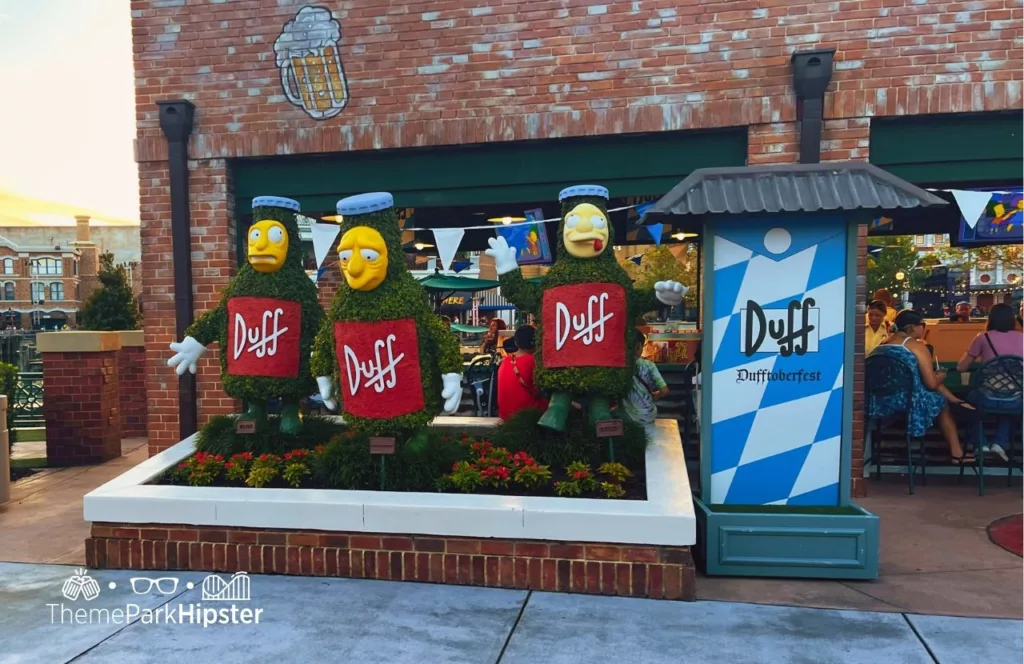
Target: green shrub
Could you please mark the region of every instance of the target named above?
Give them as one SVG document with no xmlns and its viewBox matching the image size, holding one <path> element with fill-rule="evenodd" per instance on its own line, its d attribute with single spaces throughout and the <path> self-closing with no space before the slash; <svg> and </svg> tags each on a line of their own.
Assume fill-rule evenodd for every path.
<svg viewBox="0 0 1024 664">
<path fill-rule="evenodd" d="M 123 266 L 115 266 L 113 262 L 114 257 L 112 253 L 106 252 L 100 256 L 100 271 L 98 276 L 101 286 L 91 294 L 83 305 L 79 315 L 80 326 L 85 330 L 113 331 L 118 330 L 135 330 L 140 328 L 141 316 L 137 301 L 128 282 L 127 273 Z"/>
<path fill-rule="evenodd" d="M 18 367 L 12 364 L 0 362 L 0 394 L 8 396 L 8 408 L 6 418 L 6 423 L 9 434 L 9 444 L 11 453 L 13 453 L 13 446 L 15 442 L 15 432 L 13 428 L 16 414 L 16 409 L 15 407 L 20 376 Z"/>
<path fill-rule="evenodd" d="M 542 412 L 538 410 L 523 410 L 499 425 L 492 437 L 494 443 L 511 451 L 526 451 L 542 464 L 557 468 L 564 468 L 577 461 L 598 466 L 609 461 L 607 439 L 597 437 L 595 432 L 587 423 L 583 412 L 574 410 L 570 417 L 566 433 L 559 433 L 537 425 Z M 648 442 L 644 428 L 624 419 L 624 435 L 615 439 L 615 461 L 631 468 L 643 468 L 645 452 Z"/>
<path fill-rule="evenodd" d="M 256 432 L 252 434 L 237 434 L 235 430 L 236 416 L 220 416 L 212 418 L 198 433 L 196 448 L 200 451 L 212 454 L 219 454 L 226 458 L 238 453 L 247 452 L 257 455 L 265 453 L 282 454 L 293 449 L 306 448 L 310 449 L 329 440 L 343 431 L 343 426 L 326 417 L 314 415 L 305 415 L 303 431 L 294 436 L 283 436 L 279 430 L 279 416 L 269 416 L 265 422 L 258 422 Z"/>
</svg>

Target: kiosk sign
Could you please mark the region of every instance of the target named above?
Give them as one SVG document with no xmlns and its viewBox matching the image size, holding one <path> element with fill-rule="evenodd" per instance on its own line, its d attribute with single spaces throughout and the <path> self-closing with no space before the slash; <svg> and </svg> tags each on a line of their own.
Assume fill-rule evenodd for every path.
<svg viewBox="0 0 1024 664">
<path fill-rule="evenodd" d="M 709 497 L 712 504 L 755 505 L 834 505 L 838 503 L 842 426 L 844 411 L 843 365 L 846 349 L 846 227 L 843 221 L 822 220 L 812 225 L 781 225 L 778 220 L 751 219 L 734 222 L 716 231 L 714 239 L 714 274 L 712 328 L 712 365 L 710 403 L 711 472 Z"/>
</svg>

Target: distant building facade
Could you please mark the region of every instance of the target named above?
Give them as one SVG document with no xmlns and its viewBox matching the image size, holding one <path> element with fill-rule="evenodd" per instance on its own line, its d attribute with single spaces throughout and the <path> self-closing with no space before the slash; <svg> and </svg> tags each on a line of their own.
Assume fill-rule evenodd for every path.
<svg viewBox="0 0 1024 664">
<path fill-rule="evenodd" d="M 77 315 L 81 305 L 98 285 L 99 257 L 104 250 L 115 254 L 115 262 L 124 264 L 130 276 L 138 276 L 139 228 L 108 227 L 92 228 L 88 217 L 76 217 L 76 227 L 0 227 L 0 327 L 7 329 L 59 329 L 65 325 L 72 327 L 77 325 Z M 132 284 L 137 293 L 141 285 L 136 277 Z"/>
</svg>

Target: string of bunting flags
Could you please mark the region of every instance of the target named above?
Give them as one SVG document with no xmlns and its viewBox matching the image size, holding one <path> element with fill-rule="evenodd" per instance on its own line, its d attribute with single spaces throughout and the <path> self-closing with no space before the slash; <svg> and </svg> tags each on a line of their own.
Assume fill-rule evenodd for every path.
<svg viewBox="0 0 1024 664">
<path fill-rule="evenodd" d="M 430 228 L 404 227 L 402 232 L 432 232 L 442 268 L 445 273 L 449 272 L 452 263 L 466 232 L 470 230 L 485 230 L 520 225 L 528 225 L 561 221 L 561 216 L 544 219 L 532 219 L 527 214 L 528 220 L 502 225 L 492 223 L 456 228 Z M 340 232 L 339 224 L 314 222 L 310 227 L 317 267 L 316 280 L 322 275 L 324 262 L 331 251 Z M 608 209 L 609 213 L 635 210 L 641 218 L 655 204 L 651 202 Z M 660 225 L 646 227 L 656 245 L 660 245 L 664 227 Z"/>
</svg>

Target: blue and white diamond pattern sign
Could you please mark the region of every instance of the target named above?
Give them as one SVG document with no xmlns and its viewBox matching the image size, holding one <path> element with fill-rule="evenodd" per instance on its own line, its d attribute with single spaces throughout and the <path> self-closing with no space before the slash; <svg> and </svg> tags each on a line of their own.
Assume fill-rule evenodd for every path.
<svg viewBox="0 0 1024 664">
<path fill-rule="evenodd" d="M 845 343 L 847 225 L 840 217 L 775 221 L 741 220 L 719 225 L 714 234 L 714 271 L 712 344 L 711 461 L 710 503 L 716 504 L 757 505 L 837 505 L 839 501 L 840 458 L 843 409 L 843 366 Z"/>
</svg>

